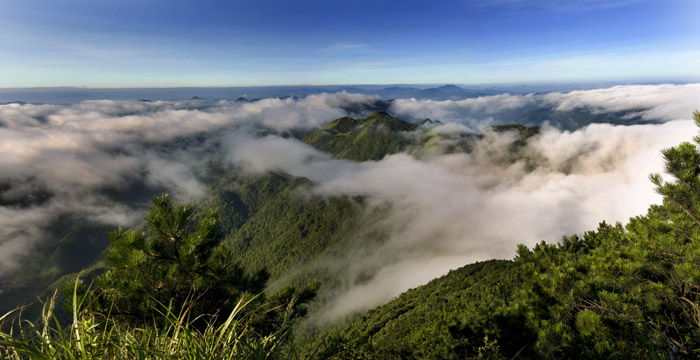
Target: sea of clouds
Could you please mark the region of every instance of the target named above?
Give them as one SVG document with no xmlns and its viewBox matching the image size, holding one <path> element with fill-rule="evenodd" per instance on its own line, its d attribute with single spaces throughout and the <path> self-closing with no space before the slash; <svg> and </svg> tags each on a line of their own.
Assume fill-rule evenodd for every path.
<svg viewBox="0 0 700 360">
<path fill-rule="evenodd" d="M 517 95 L 506 94 L 454 101 L 398 99 L 391 102 L 388 111 L 400 118 L 415 122 L 428 118 L 443 122 L 432 130 L 449 133 L 484 131 L 496 113 L 543 106 L 556 112 L 583 108 L 592 113 L 627 112 L 630 116 L 658 123 L 628 125 L 592 124 L 571 132 L 547 126 L 521 150 L 524 157 L 538 163 L 533 170 L 525 161 L 505 162 L 496 160 L 508 158 L 513 134 L 486 133 L 471 153 L 444 154 L 436 152 L 419 159 L 407 154 L 395 154 L 378 161 L 360 163 L 334 159 L 288 135 L 318 128 L 334 118 L 351 115 L 348 109 L 361 109 L 380 100 L 377 96 L 341 93 L 311 95 L 303 98 L 267 99 L 250 102 L 192 100 L 184 101 L 86 101 L 72 105 L 30 104 L 0 104 L 0 279 L 30 263 L 35 252 L 58 241 L 48 230 L 65 213 L 82 214 L 86 221 L 111 226 L 131 227 L 142 220 L 147 194 L 163 191 L 174 193 L 182 202 L 206 198 L 206 188 L 199 180 L 208 156 L 216 156 L 251 173 L 278 171 L 308 178 L 315 184 L 311 191 L 318 196 L 360 195 L 368 198 L 370 205 L 391 209 L 374 225 L 389 229 L 389 239 L 371 250 L 347 255 L 344 285 L 322 311 L 319 320 L 326 321 L 386 302 L 394 296 L 468 263 L 493 258 L 513 258 L 517 243 L 532 245 L 542 240 L 554 242 L 564 236 L 594 229 L 600 221 L 616 222 L 644 213 L 650 204 L 661 202 L 647 176 L 662 169 L 661 149 L 689 140 L 698 132 L 691 119 L 693 110 L 700 107 L 700 84 L 615 86 L 611 88 L 560 93 Z M 373 277 L 358 284 L 357 277 L 371 267 Z M 130 194 L 133 189 L 145 189 L 143 198 Z"/>
</svg>

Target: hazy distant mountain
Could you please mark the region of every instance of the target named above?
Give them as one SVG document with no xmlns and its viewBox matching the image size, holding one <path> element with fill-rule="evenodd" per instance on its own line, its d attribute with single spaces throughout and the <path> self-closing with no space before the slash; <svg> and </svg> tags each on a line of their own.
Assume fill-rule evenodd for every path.
<svg viewBox="0 0 700 360">
<path fill-rule="evenodd" d="M 129 88 L 94 88 L 72 87 L 22 88 L 0 88 L 0 103 L 17 102 L 71 104 L 86 100 L 99 100 L 103 99 L 122 100 L 150 99 L 167 100 L 184 100 L 197 99 L 224 100 L 273 98 L 289 96 L 300 97 L 323 92 L 331 93 L 344 91 L 349 93 L 366 94 L 376 94 L 386 100 L 404 98 L 443 100 L 455 100 L 504 93 L 518 94 L 598 88 L 602 86 L 616 85 L 612 83 L 598 84 L 563 84 L 476 86 L 462 87 L 451 84 L 436 86 L 402 85 L 339 85 L 319 86 L 313 85 L 291 86 L 229 87 Z"/>
<path fill-rule="evenodd" d="M 419 89 L 421 88 L 396 86 L 388 87 L 374 91 L 375 93 L 383 98 L 391 99 L 402 98 L 430 99 L 435 100 L 456 100 L 496 94 L 496 92 L 487 90 L 461 88 L 461 87 L 454 85 L 444 85 L 439 87 Z"/>
<path fill-rule="evenodd" d="M 20 101 L 16 100 L 14 101 L 8 101 L 0 103 L 0 105 L 5 105 L 14 104 L 23 105 L 28 103 L 24 101 Z"/>
</svg>

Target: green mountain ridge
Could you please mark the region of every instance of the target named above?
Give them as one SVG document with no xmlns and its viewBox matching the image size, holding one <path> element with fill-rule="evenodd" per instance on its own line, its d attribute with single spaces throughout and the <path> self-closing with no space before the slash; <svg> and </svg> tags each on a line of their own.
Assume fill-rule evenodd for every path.
<svg viewBox="0 0 700 360">
<path fill-rule="evenodd" d="M 379 160 L 388 155 L 404 152 L 420 157 L 435 147 L 439 147 L 438 153 L 448 153 L 469 152 L 473 149 L 474 142 L 484 138 L 484 134 L 457 132 L 447 132 L 435 131 L 433 127 L 442 123 L 426 119 L 419 125 L 413 124 L 397 118 L 385 112 L 377 111 L 362 119 L 356 119 L 345 117 L 334 120 L 325 125 L 322 129 L 316 130 L 303 137 L 302 141 L 322 151 L 330 153 L 336 158 L 358 161 Z M 509 125 L 494 125 L 486 128 L 486 132 L 505 133 L 509 132 L 515 134 L 512 151 L 516 154 L 518 149 L 524 146 L 530 138 L 539 134 L 541 130 L 540 126 L 526 126 L 515 124 Z M 521 156 L 517 154 L 513 157 Z"/>
<path fill-rule="evenodd" d="M 359 161 L 379 160 L 386 155 L 400 152 L 415 142 L 409 133 L 418 129 L 418 125 L 409 123 L 394 117 L 385 112 L 375 112 L 362 119 L 355 119 L 348 117 L 339 118 L 328 123 L 321 129 L 311 132 L 301 140 L 322 151 L 330 153 L 337 158 Z"/>
</svg>

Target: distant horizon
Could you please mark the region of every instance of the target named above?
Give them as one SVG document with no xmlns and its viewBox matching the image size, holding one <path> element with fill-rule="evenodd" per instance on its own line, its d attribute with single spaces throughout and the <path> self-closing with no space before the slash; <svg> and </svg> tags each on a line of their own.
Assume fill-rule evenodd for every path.
<svg viewBox="0 0 700 360">
<path fill-rule="evenodd" d="M 240 88 L 278 88 L 311 87 L 405 87 L 428 88 L 452 85 L 464 88 L 475 87 L 527 86 L 586 85 L 592 86 L 597 85 L 636 85 L 681 84 L 700 83 L 700 77 L 695 78 L 683 79 L 637 80 L 563 80 L 520 82 L 465 83 L 451 82 L 406 83 L 304 83 L 247 85 L 243 84 L 219 85 L 170 85 L 114 86 L 102 85 L 98 86 L 84 85 L 27 86 L 0 86 L 0 90 L 62 89 L 108 90 L 151 89 L 217 89 Z"/>
<path fill-rule="evenodd" d="M 182 87 L 126 87 L 120 88 L 98 87 L 78 87 L 74 86 L 52 87 L 0 88 L 0 105 L 21 103 L 38 104 L 76 104 L 84 101 L 105 100 L 128 101 L 132 100 L 143 101 L 176 101 L 197 100 L 216 101 L 220 100 L 231 101 L 254 101 L 273 98 L 301 98 L 324 93 L 343 93 L 367 96 L 378 96 L 378 100 L 408 99 L 413 98 L 427 100 L 451 100 L 456 101 L 471 98 L 509 94 L 517 95 L 549 93 L 569 93 L 573 91 L 579 91 L 599 89 L 610 89 L 619 86 L 646 86 L 700 84 L 700 81 L 661 81 L 618 82 L 614 81 L 598 82 L 587 81 L 573 82 L 551 82 L 547 83 L 470 85 L 450 83 L 426 84 L 366 84 L 247 86 L 205 87 L 186 86 Z"/>
</svg>

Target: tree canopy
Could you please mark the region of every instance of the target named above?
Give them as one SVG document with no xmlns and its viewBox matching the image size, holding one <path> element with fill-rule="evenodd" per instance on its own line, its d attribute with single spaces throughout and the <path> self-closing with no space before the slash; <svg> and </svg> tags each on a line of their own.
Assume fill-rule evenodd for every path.
<svg viewBox="0 0 700 360">
<path fill-rule="evenodd" d="M 142 232 L 119 229 L 109 233 L 110 244 L 104 255 L 107 270 L 97 280 L 98 301 L 102 310 L 135 321 L 158 318 L 164 306 L 174 309 L 182 309 L 186 306 L 192 318 L 203 317 L 210 319 L 219 314 L 228 314 L 236 305 L 241 297 L 256 298 L 260 310 L 256 317 L 259 328 L 272 331 L 291 318 L 305 315 L 307 303 L 315 297 L 318 284 L 314 282 L 300 290 L 288 286 L 267 297 L 264 292 L 269 275 L 264 268 L 250 274 L 237 262 L 233 253 L 222 241 L 215 210 L 206 210 L 195 219 L 195 210 L 191 207 L 174 203 L 167 194 L 152 198 L 153 204 L 146 219 L 148 230 Z"/>
<path fill-rule="evenodd" d="M 187 302 L 194 306 L 190 311 L 197 315 L 231 310 L 242 294 L 256 295 L 264 290 L 268 275 L 264 269 L 252 274 L 247 274 L 235 260 L 233 254 L 222 244 L 215 211 L 205 211 L 197 221 L 193 221 L 194 209 L 184 205 L 174 204 L 168 195 L 153 197 L 153 204 L 146 219 L 149 232 L 125 231 L 121 229 L 109 233 L 110 245 L 103 255 L 108 269 L 97 281 L 106 305 L 113 306 L 116 312 L 138 317 L 152 315 L 158 304 L 171 304 L 177 309 Z"/>
</svg>

